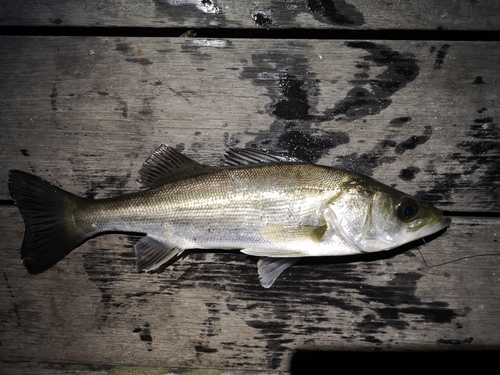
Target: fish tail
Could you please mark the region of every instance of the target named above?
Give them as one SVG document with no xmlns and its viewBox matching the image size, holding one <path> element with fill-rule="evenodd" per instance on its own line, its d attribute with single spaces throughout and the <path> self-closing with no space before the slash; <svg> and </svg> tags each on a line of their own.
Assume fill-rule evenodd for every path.
<svg viewBox="0 0 500 375">
<path fill-rule="evenodd" d="M 9 175 L 9 187 L 10 195 L 21 212 L 25 225 L 25 232 L 21 252 L 22 260 L 29 273 L 36 274 L 43 272 L 51 267 L 61 260 L 89 236 L 75 222 L 73 213 L 85 203 L 86 199 L 79 197 L 59 188 L 36 176 L 17 170 L 10 170 Z"/>
</svg>

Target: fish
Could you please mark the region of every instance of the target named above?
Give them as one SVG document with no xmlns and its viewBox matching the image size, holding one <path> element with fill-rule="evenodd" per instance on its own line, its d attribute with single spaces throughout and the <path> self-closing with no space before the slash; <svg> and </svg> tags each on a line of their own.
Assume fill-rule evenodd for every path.
<svg viewBox="0 0 500 375">
<path fill-rule="evenodd" d="M 139 169 L 139 179 L 145 189 L 109 198 L 97 199 L 81 197 L 60 188 L 37 176 L 18 170 L 9 170 L 9 191 L 24 220 L 25 232 L 21 250 L 22 261 L 29 274 L 39 274 L 50 268 L 91 237 L 110 232 L 133 232 L 144 236 L 134 245 L 137 271 L 155 272 L 178 259 L 186 249 L 239 250 L 246 255 L 258 257 L 257 267 L 261 286 L 270 288 L 281 273 L 302 258 L 324 256 L 341 256 L 386 251 L 435 233 L 449 226 L 452 221 L 436 207 L 367 176 L 346 170 L 315 164 L 275 152 L 255 149 L 228 149 L 222 166 L 208 166 L 197 162 L 166 144 L 160 144 Z"/>
</svg>

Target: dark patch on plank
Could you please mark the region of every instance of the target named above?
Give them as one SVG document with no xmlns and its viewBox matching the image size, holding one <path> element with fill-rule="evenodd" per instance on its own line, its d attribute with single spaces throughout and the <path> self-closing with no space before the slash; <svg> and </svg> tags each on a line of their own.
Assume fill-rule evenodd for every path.
<svg viewBox="0 0 500 375">
<path fill-rule="evenodd" d="M 134 253 L 133 246 L 141 237 L 137 236 L 128 236 L 129 243 L 126 241 L 124 236 L 118 236 L 119 242 L 123 242 L 123 247 L 129 251 L 115 252 L 110 249 L 104 248 L 100 245 L 99 238 L 88 242 L 86 246 L 92 247 L 90 251 L 83 254 L 85 270 L 90 280 L 97 286 L 101 293 L 101 303 L 97 320 L 100 324 L 105 325 L 109 324 L 114 321 L 122 319 L 123 313 L 130 308 L 131 304 L 138 305 L 146 303 L 151 299 L 156 298 L 163 291 L 155 284 L 154 276 L 150 275 L 151 282 L 154 292 L 150 290 L 143 290 L 132 293 L 128 290 L 123 290 L 121 294 L 117 294 L 117 285 L 125 281 L 124 276 L 137 282 L 140 282 L 142 274 L 135 271 L 136 258 Z M 141 332 L 143 328 L 140 328 L 136 333 Z"/>
<path fill-rule="evenodd" d="M 375 288 L 365 287 L 359 290 L 359 294 L 368 298 L 366 301 L 361 297 L 365 302 L 376 301 L 386 306 L 382 308 L 374 308 L 372 313 L 365 315 L 362 321 L 357 324 L 357 328 L 361 331 L 363 335 L 367 335 L 366 339 L 371 340 L 375 339 L 375 334 L 380 333 L 384 333 L 388 327 L 398 330 L 410 329 L 412 321 L 420 321 L 436 323 L 449 323 L 459 315 L 456 312 L 449 308 L 447 303 L 438 301 L 424 302 L 416 296 L 416 285 L 422 275 L 411 271 L 410 273 L 396 274 L 393 279 L 388 282 L 386 286 L 379 286 Z"/>
<path fill-rule="evenodd" d="M 138 113 L 139 115 L 144 116 L 151 116 L 153 113 L 153 109 L 147 105 L 141 109 Z"/>
<path fill-rule="evenodd" d="M 269 26 L 273 24 L 273 20 L 271 15 L 263 12 L 252 12 L 252 18 L 255 24 L 261 26 Z"/>
<path fill-rule="evenodd" d="M 113 110 L 120 111 L 123 118 L 127 118 L 128 116 L 128 106 L 127 102 L 121 99 L 118 99 L 118 103 L 120 104 L 120 107 L 116 108 Z"/>
<path fill-rule="evenodd" d="M 397 126 L 400 126 L 410 121 L 411 121 L 412 118 L 410 117 L 398 117 L 400 118 L 396 118 L 390 121 L 389 124 Z"/>
<path fill-rule="evenodd" d="M 368 335 L 363 338 L 362 341 L 365 341 L 370 343 L 379 345 L 383 343 L 384 342 L 379 339 L 375 338 L 374 336 Z"/>
<path fill-rule="evenodd" d="M 355 74 L 355 79 L 351 81 L 355 86 L 347 92 L 346 97 L 319 115 L 312 113 L 318 113 L 316 105 L 320 98 L 319 81 L 309 67 L 307 56 L 301 55 L 294 56 L 271 50 L 265 54 L 254 54 L 252 58 L 253 66 L 244 68 L 241 74 L 241 79 L 251 79 L 253 84 L 265 87 L 271 100 L 265 110 L 275 118 L 268 131 L 259 132 L 252 141 L 248 142 L 247 147 L 262 148 L 278 148 L 286 151 L 291 155 L 314 162 L 339 145 L 350 142 L 347 133 L 321 130 L 316 124 L 333 120 L 353 121 L 369 115 L 376 115 L 391 104 L 390 96 L 404 87 L 418 76 L 419 70 L 415 57 L 411 54 L 397 52 L 386 46 L 367 42 L 349 42 L 345 44 L 350 48 L 364 49 L 369 53 L 356 67 L 363 70 L 363 75 Z M 385 67 L 384 71 L 373 77 L 369 76 L 370 64 Z M 313 132 L 311 127 L 313 122 L 316 126 Z"/>
<path fill-rule="evenodd" d="M 16 317 L 17 322 L 16 323 L 16 327 L 20 327 L 21 325 L 21 318 L 20 316 L 18 307 L 16 301 L 15 303 L 15 298 L 13 290 L 10 284 L 9 279 L 6 272 L 3 272 L 5 284 L 10 295 L 12 303 L 13 303 L 13 310 Z M 1 341 L 0 342 L 0 346 L 2 346 Z"/>
<path fill-rule="evenodd" d="M 396 142 L 396 141 L 389 139 L 384 139 L 379 142 L 379 146 L 384 149 L 388 147 L 395 147 L 397 143 Z"/>
<path fill-rule="evenodd" d="M 436 301 L 426 302 L 416 296 L 417 282 L 423 275 L 416 273 L 395 274 L 394 278 L 381 286 L 375 286 L 368 282 L 368 275 L 376 273 L 376 263 L 364 264 L 361 269 L 357 263 L 342 263 L 344 260 L 333 257 L 305 259 L 301 261 L 302 265 L 286 272 L 270 290 L 263 290 L 256 282 L 255 267 L 250 266 L 231 253 L 216 253 L 213 261 L 219 260 L 222 264 L 230 262 L 231 272 L 240 276 L 239 284 L 221 283 L 219 274 L 202 270 L 209 265 L 192 264 L 183 276 L 184 280 L 183 287 L 203 287 L 221 289 L 232 296 L 232 310 L 236 310 L 237 300 L 246 303 L 246 310 L 253 310 L 252 318 L 246 322 L 249 326 L 258 330 L 261 337 L 266 340 L 266 349 L 279 347 L 281 353 L 286 349 L 290 333 L 307 332 L 305 325 L 326 331 L 331 328 L 328 324 L 331 308 L 357 313 L 367 312 L 357 324 L 357 331 L 364 340 L 379 344 L 383 342 L 377 335 L 383 334 L 388 327 L 399 330 L 409 329 L 412 322 L 419 321 L 438 323 L 447 323 L 458 316 L 445 302 Z M 291 318 L 303 312 L 304 306 L 308 306 L 307 320 L 303 320 L 299 326 L 291 325 Z M 266 355 L 268 366 L 273 366 L 280 362 L 275 350 Z M 376 254 L 380 257 L 388 254 Z M 335 334 L 343 334 L 336 330 Z M 375 318 L 376 324 L 371 323 Z"/>
<path fill-rule="evenodd" d="M 30 155 L 27 150 L 28 149 L 21 149 L 20 152 L 21 152 L 23 156 L 30 156 Z"/>
<path fill-rule="evenodd" d="M 336 156 L 336 166 L 351 171 L 371 176 L 373 175 L 373 171 L 378 167 L 384 164 L 396 162 L 397 158 L 390 156 L 383 156 L 386 152 L 384 148 L 375 147 L 377 148 L 361 154 L 353 153 L 346 155 L 342 155 Z"/>
<path fill-rule="evenodd" d="M 385 71 L 371 78 L 351 80 L 356 86 L 348 92 L 346 98 L 337 103 L 334 108 L 326 110 L 323 115 L 310 115 L 312 96 L 318 96 L 319 92 L 315 75 L 308 68 L 307 58 L 298 55 L 293 61 L 289 61 L 290 55 L 285 56 L 277 54 L 269 59 L 269 55 L 253 55 L 253 61 L 258 68 L 245 68 L 241 78 L 252 78 L 254 84 L 267 86 L 272 100 L 278 93 L 283 98 L 270 105 L 274 116 L 286 119 L 312 120 L 316 122 L 329 121 L 340 115 L 345 115 L 346 119 L 352 121 L 370 114 L 378 114 L 390 104 L 389 97 L 415 79 L 419 72 L 419 68 L 413 55 L 396 52 L 388 47 L 366 42 L 349 42 L 345 45 L 351 48 L 366 49 L 370 54 L 364 57 L 365 62 L 356 65 L 366 70 L 370 63 L 386 67 Z M 266 61 L 264 57 L 277 63 L 276 69 L 261 61 Z M 258 71 L 263 74 L 264 79 L 258 76 Z M 281 89 L 276 91 L 276 86 Z M 270 85 L 274 83 L 275 87 Z"/>
<path fill-rule="evenodd" d="M 441 339 L 437 340 L 437 343 L 440 344 L 456 346 L 459 346 L 465 343 L 466 344 L 470 345 L 474 339 L 471 337 L 468 338 L 463 340 L 453 339 Z"/>
<path fill-rule="evenodd" d="M 256 320 L 246 321 L 248 326 L 258 330 L 262 335 L 262 339 L 266 340 L 266 356 L 265 360 L 269 368 L 277 369 L 281 366 L 283 354 L 288 348 L 284 345 L 293 341 L 292 339 L 284 339 L 281 337 L 285 334 L 290 333 L 290 329 L 287 323 L 264 320 L 266 321 Z"/>
<path fill-rule="evenodd" d="M 200 345 L 196 345 L 194 348 L 197 353 L 214 353 L 218 352 L 218 350 L 214 348 L 204 347 L 206 346 Z"/>
<path fill-rule="evenodd" d="M 126 62 L 137 63 L 144 66 L 151 65 L 153 64 L 153 62 L 147 58 L 128 58 L 124 60 L 128 61 Z"/>
<path fill-rule="evenodd" d="M 309 111 L 311 106 L 309 104 L 307 91 L 303 87 L 305 81 L 297 78 L 295 75 L 283 73 L 278 78 L 278 83 L 281 92 L 284 98 L 281 99 L 270 105 L 271 112 L 275 117 L 287 120 L 306 120 L 310 118 Z"/>
<path fill-rule="evenodd" d="M 315 18 L 323 22 L 341 25 L 354 25 L 358 26 L 364 24 L 364 18 L 361 12 L 358 11 L 356 7 L 342 0 L 307 0 L 307 8 L 312 12 Z"/>
<path fill-rule="evenodd" d="M 63 22 L 64 21 L 60 18 L 54 18 L 56 19 L 49 18 L 49 22 L 55 25 L 61 25 Z"/>
<path fill-rule="evenodd" d="M 394 140 L 387 139 L 382 140 L 369 151 L 360 154 L 356 153 L 345 155 L 338 155 L 335 159 L 335 166 L 352 171 L 371 176 L 376 168 L 384 164 L 389 164 L 398 161 L 397 157 L 386 155 L 391 152 L 392 152 L 397 143 Z"/>
<path fill-rule="evenodd" d="M 420 168 L 411 166 L 410 167 L 402 169 L 401 170 L 399 174 L 399 176 L 402 180 L 406 181 L 410 181 L 414 179 L 419 172 L 421 171 Z"/>
<path fill-rule="evenodd" d="M 112 190 L 112 192 L 104 194 L 107 196 L 115 196 L 117 195 L 116 191 L 123 190 L 127 184 L 130 180 L 131 173 L 127 173 L 127 175 L 123 176 L 109 176 L 105 177 L 103 181 L 89 181 L 89 188 L 85 191 L 84 196 L 88 198 L 95 198 L 101 189 L 107 191 Z"/>
<path fill-rule="evenodd" d="M 265 10 L 259 9 L 254 10 L 253 14 L 257 12 L 268 14 L 272 11 L 273 25 L 278 26 L 282 24 L 289 24 L 293 22 L 293 18 L 299 17 L 302 13 L 310 14 L 318 21 L 325 24 L 334 25 L 360 26 L 365 23 L 363 14 L 353 5 L 343 0 L 297 0 L 293 1 L 277 0 L 271 0 L 269 8 Z"/>
<path fill-rule="evenodd" d="M 218 304 L 210 302 L 212 303 L 204 303 L 207 308 L 208 315 L 205 319 L 203 323 L 203 328 L 201 329 L 200 336 L 208 341 L 210 337 L 217 336 L 222 329 L 219 324 L 220 320 L 221 320 L 219 316 L 220 312 L 220 308 Z"/>
<path fill-rule="evenodd" d="M 465 134 L 475 139 L 468 141 L 463 141 L 456 145 L 458 148 L 465 151 L 466 155 L 456 155 L 455 158 L 463 165 L 467 167 L 464 174 L 475 173 L 478 169 L 482 172 L 474 186 L 483 190 L 485 195 L 495 203 L 496 207 L 499 207 L 498 199 L 500 198 L 500 188 L 498 180 L 500 173 L 500 130 L 492 117 L 485 116 L 474 120 L 469 132 Z M 496 210 L 492 206 L 491 210 Z"/>
<path fill-rule="evenodd" d="M 314 136 L 309 132 L 293 131 L 289 131 L 281 134 L 276 141 L 276 146 L 281 149 L 286 150 L 288 154 L 299 158 L 302 160 L 315 161 L 322 157 L 325 150 L 333 149 L 339 145 L 350 142 L 347 134 L 343 132 L 326 132 L 320 136 Z"/>
<path fill-rule="evenodd" d="M 449 201 L 451 197 L 452 191 L 459 185 L 459 181 L 461 177 L 461 173 L 442 173 L 437 176 L 432 188 L 425 190 L 419 190 L 413 195 L 417 198 L 428 202 L 434 204 L 438 204 L 442 206 L 451 204 Z M 430 170 L 428 171 L 433 171 L 435 167 L 431 167 L 426 169 Z"/>
<path fill-rule="evenodd" d="M 360 262 L 360 258 L 367 260 L 387 259 L 398 254 L 406 249 L 357 257 L 332 257 L 303 259 L 300 265 L 284 272 L 271 289 L 263 289 L 258 282 L 256 263 L 238 252 L 211 252 L 213 256 L 209 260 L 205 258 L 185 259 L 186 264 L 173 263 L 162 275 L 136 273 L 132 245 L 124 245 L 131 250 L 124 253 L 100 248 L 98 239 L 91 244 L 92 250 L 84 254 L 84 265 L 90 280 L 96 284 L 101 292 L 101 303 L 98 316 L 104 326 L 122 318 L 133 305 L 166 303 L 165 297 L 174 298 L 180 289 L 210 289 L 225 297 L 223 302 L 205 301 L 207 312 L 201 325 L 200 340 L 196 345 L 197 356 L 215 353 L 217 349 L 211 345 L 211 337 L 217 336 L 222 329 L 220 314 L 244 314 L 247 325 L 256 331 L 256 338 L 263 343 L 264 360 L 268 367 L 279 368 L 287 350 L 291 349 L 296 341 L 310 336 L 313 332 L 340 335 L 346 340 L 351 341 L 360 339 L 378 346 L 383 345 L 387 328 L 395 329 L 401 332 L 412 327 L 412 323 L 418 321 L 437 323 L 447 323 L 458 316 L 445 302 L 436 301 L 426 302 L 416 296 L 417 284 L 422 275 L 418 273 L 396 273 L 392 279 L 380 285 L 373 278 L 387 276 L 378 269 L 379 262 Z M 354 333 L 346 337 L 340 328 L 332 329 L 332 308 L 356 317 Z M 143 336 L 142 340 L 150 344 L 152 339 L 149 327 L 142 325 L 134 330 Z M 145 289 L 124 292 L 124 285 L 141 285 Z M 292 318 L 300 315 L 304 317 L 298 322 Z M 138 237 L 128 237 L 133 244 Z"/>
<path fill-rule="evenodd" d="M 487 84 L 486 83 L 481 76 L 476 76 L 473 82 L 471 83 L 477 85 L 483 84 Z"/>
<path fill-rule="evenodd" d="M 448 52 L 449 47 L 451 46 L 448 44 L 443 44 L 440 49 L 436 52 L 436 48 L 435 47 L 431 47 L 431 53 L 437 52 L 436 53 L 436 54 L 434 66 L 435 69 L 441 69 L 443 65 Z"/>
<path fill-rule="evenodd" d="M 257 330 L 259 339 L 265 342 L 265 361 L 268 367 L 279 368 L 289 343 L 296 342 L 289 335 L 298 330 L 292 324 L 292 317 L 302 313 L 305 306 L 310 306 L 313 300 L 314 308 L 309 310 L 307 315 L 308 325 L 324 324 L 328 327 L 328 311 L 333 307 L 352 311 L 360 308 L 346 302 L 343 297 L 332 296 L 332 288 L 339 290 L 348 285 L 352 288 L 352 283 L 360 280 L 359 276 L 350 272 L 358 267 L 349 264 L 339 265 L 341 269 L 338 274 L 342 283 L 332 283 L 323 279 L 332 276 L 331 270 L 320 272 L 314 268 L 309 267 L 309 273 L 303 274 L 297 272 L 294 276 L 295 280 L 290 283 L 290 272 L 285 272 L 286 282 L 278 280 L 279 286 L 270 290 L 263 289 L 258 282 L 255 263 L 244 258 L 239 254 L 229 253 L 215 253 L 213 262 L 220 263 L 220 268 L 214 265 L 197 263 L 190 266 L 182 276 L 182 287 L 207 288 L 218 290 L 223 290 L 225 295 L 231 295 L 231 310 L 236 311 L 242 303 L 245 307 L 246 315 L 252 317 L 246 322 L 248 326 Z M 229 282 L 228 278 L 232 278 L 238 274 L 238 283 Z M 302 326 L 299 331 L 307 335 L 307 330 Z M 318 288 L 318 282 L 323 286 Z"/>
<path fill-rule="evenodd" d="M 131 52 L 132 52 L 133 49 L 130 43 L 126 42 L 119 42 L 118 44 L 117 42 L 115 49 L 119 52 L 123 54 L 127 54 Z"/>
<path fill-rule="evenodd" d="M 414 149 L 419 145 L 421 145 L 427 142 L 430 138 L 431 137 L 423 135 L 421 136 L 416 136 L 414 135 L 412 136 L 406 140 L 400 143 L 396 146 L 395 151 L 397 154 L 401 154 L 408 150 L 410 150 Z"/>
<path fill-rule="evenodd" d="M 441 323 L 448 323 L 459 316 L 459 315 L 452 310 L 453 309 L 446 308 L 449 304 L 441 302 L 431 302 L 422 307 L 417 306 L 402 308 L 401 312 L 406 315 L 418 315 L 424 322 Z"/>
<path fill-rule="evenodd" d="M 394 150 L 396 154 L 401 154 L 409 150 L 415 149 L 419 145 L 421 145 L 427 142 L 432 134 L 432 126 L 425 126 L 424 130 L 423 135 L 419 136 L 414 135 L 407 139 L 408 140 L 403 141 L 396 145 L 395 150 Z"/>
<path fill-rule="evenodd" d="M 300 55 L 293 56 L 274 51 L 264 54 L 253 54 L 252 59 L 254 66 L 244 68 L 240 77 L 244 79 L 251 79 L 254 85 L 263 86 L 267 89 L 271 102 L 266 107 L 266 111 L 276 118 L 270 126 L 270 130 L 257 133 L 253 141 L 249 142 L 245 147 L 262 148 L 276 148 L 287 151 L 291 155 L 312 162 L 316 161 L 331 149 L 350 140 L 347 133 L 326 131 L 319 129 L 312 130 L 310 125 L 314 122 L 322 122 L 320 118 L 311 114 L 312 102 L 319 95 L 319 90 L 315 76 L 310 70 L 307 57 Z"/>
<path fill-rule="evenodd" d="M 238 145 L 240 143 L 240 139 L 235 136 L 234 134 L 232 135 L 229 134 L 229 132 L 224 132 L 223 137 L 224 141 L 224 145 L 228 148 L 234 147 Z"/>
<path fill-rule="evenodd" d="M 140 340 L 146 342 L 147 347 L 147 351 L 152 351 L 152 345 L 153 339 L 151 334 L 150 325 L 148 322 L 144 323 L 142 327 L 136 328 L 133 331 L 133 333 L 139 333 L 139 336 Z"/>
<path fill-rule="evenodd" d="M 57 99 L 58 93 L 57 88 L 55 83 L 54 82 L 52 89 L 52 91 L 50 95 L 50 101 L 53 112 L 57 110 Z"/>
<path fill-rule="evenodd" d="M 456 146 L 459 151 L 451 155 L 461 166 L 460 172 L 454 173 L 437 173 L 435 185 L 426 192 L 420 190 L 416 196 L 432 203 L 448 204 L 452 190 L 464 188 L 477 190 L 482 199 L 489 202 L 491 212 L 500 209 L 500 188 L 498 178 L 500 174 L 500 130 L 494 119 L 486 114 L 486 109 L 482 108 L 478 111 L 482 116 L 473 120 L 466 135 L 472 139 L 459 142 Z M 470 175 L 475 175 L 475 183 L 471 187 L 470 180 Z M 431 171 L 435 169 L 431 164 L 427 169 Z"/>
<path fill-rule="evenodd" d="M 392 100 L 382 97 L 378 97 L 366 88 L 360 87 L 354 87 L 349 91 L 344 99 L 338 102 L 334 110 L 329 113 L 327 117 L 332 117 L 338 115 L 345 115 L 344 120 L 353 121 L 354 119 L 378 114 L 381 110 L 386 108 L 391 104 Z"/>
<path fill-rule="evenodd" d="M 345 114 L 347 120 L 351 121 L 367 115 L 372 115 L 380 113 L 383 109 L 387 108 L 392 102 L 390 98 L 394 93 L 405 87 L 409 83 L 415 80 L 419 73 L 420 68 L 414 55 L 409 53 L 394 51 L 390 47 L 369 42 L 346 42 L 347 47 L 366 50 L 369 54 L 363 57 L 363 62 L 357 63 L 356 68 L 361 69 L 368 74 L 370 69 L 371 64 L 386 68 L 383 72 L 373 77 L 362 78 L 356 77 L 356 79 L 349 81 L 356 86 L 349 91 L 345 99 L 340 102 L 333 110 L 333 114 Z"/>
</svg>

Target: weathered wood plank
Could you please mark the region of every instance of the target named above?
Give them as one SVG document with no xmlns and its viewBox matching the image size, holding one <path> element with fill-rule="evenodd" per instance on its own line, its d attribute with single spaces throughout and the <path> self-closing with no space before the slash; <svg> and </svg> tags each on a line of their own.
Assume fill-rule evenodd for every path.
<svg viewBox="0 0 500 375">
<path fill-rule="evenodd" d="M 0 267 L 2 274 L 0 285 L 0 360 L 129 365 L 198 368 L 222 368 L 287 371 L 291 357 L 297 349 L 412 349 L 425 350 L 459 348 L 500 348 L 499 256 L 480 256 L 487 253 L 499 254 L 498 241 L 499 219 L 465 218 L 455 217 L 447 233 L 418 247 L 430 266 L 464 257 L 468 259 L 430 268 L 426 266 L 416 249 L 348 260 L 328 258 L 310 260 L 291 268 L 270 290 L 263 289 L 259 284 L 254 260 L 234 252 L 193 253 L 158 274 L 136 273 L 132 246 L 137 238 L 124 235 L 108 235 L 90 240 L 49 271 L 37 276 L 28 275 L 20 261 L 19 250 L 23 229 L 22 221 L 15 207 L 4 207 L 0 212 L 0 230 L 4 234 Z"/>
<path fill-rule="evenodd" d="M 31 26 L 61 26 L 110 27 L 115 26 L 138 27 L 172 27 L 201 28 L 205 27 L 242 28 L 307 28 L 328 29 L 337 28 L 370 29 L 438 30 L 442 29 L 465 30 L 500 30 L 500 6 L 497 0 L 465 1 L 441 0 L 429 0 L 414 2 L 403 1 L 327 0 L 263 0 L 248 2 L 233 0 L 116 0 L 111 2 L 103 0 L 69 1 L 48 0 L 35 2 L 27 0 L 5 0 L 0 9 L 0 25 Z"/>
<path fill-rule="evenodd" d="M 40 375 L 283 375 L 289 372 L 267 371 L 264 373 L 260 371 L 253 371 L 205 369 L 192 369 L 194 368 L 185 369 L 161 367 L 141 366 L 100 365 L 84 364 L 39 363 L 28 362 L 0 362 L 0 373 L 3 375 L 31 375 L 35 374 Z"/>
<path fill-rule="evenodd" d="M 31 171 L 80 195 L 100 197 L 138 189 L 137 172 L 149 153 L 161 142 L 172 144 L 204 163 L 216 164 L 229 146 L 279 149 L 312 161 L 359 171 L 451 210 L 499 212 L 500 131 L 497 123 L 500 116 L 498 68 L 500 44 L 496 42 L 415 42 L 388 41 L 366 42 L 334 41 L 279 41 L 164 38 L 0 37 L 0 103 L 0 122 L 2 129 L 0 140 L 0 199 L 9 199 L 7 188 L 7 171 L 14 168 Z"/>
</svg>

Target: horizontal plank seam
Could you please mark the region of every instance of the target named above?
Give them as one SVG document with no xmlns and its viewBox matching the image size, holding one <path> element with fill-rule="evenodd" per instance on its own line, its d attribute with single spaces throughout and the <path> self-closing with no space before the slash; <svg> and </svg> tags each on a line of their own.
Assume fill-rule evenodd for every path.
<svg viewBox="0 0 500 375">
<path fill-rule="evenodd" d="M 347 39 L 394 40 L 472 41 L 500 41 L 500 30 L 455 30 L 447 29 L 425 30 L 410 30 L 388 29 L 383 30 L 367 29 L 360 30 L 346 29 L 275 29 L 271 28 L 265 29 L 254 29 L 244 28 L 240 29 L 224 28 L 187 28 L 121 27 L 93 27 L 71 26 L 0 26 L 0 35 L 5 36 L 92 36 L 113 37 L 117 36 L 128 37 L 178 37 L 188 30 L 194 30 L 198 38 L 251 39 L 294 39 L 343 40 Z"/>
</svg>

